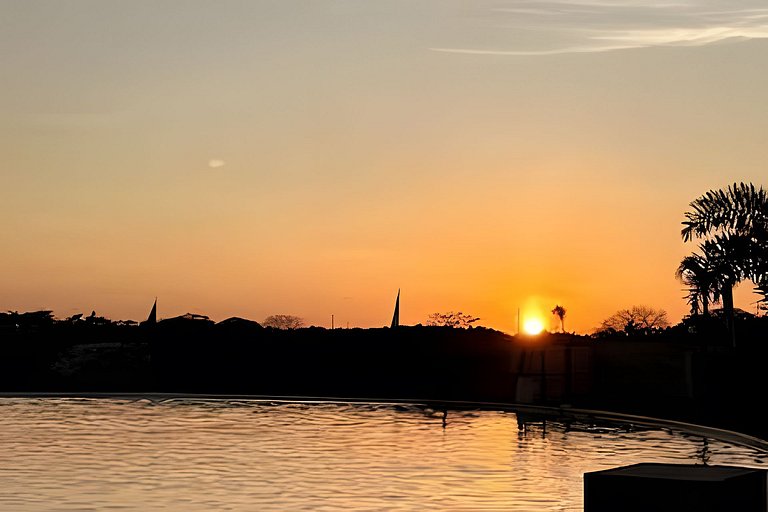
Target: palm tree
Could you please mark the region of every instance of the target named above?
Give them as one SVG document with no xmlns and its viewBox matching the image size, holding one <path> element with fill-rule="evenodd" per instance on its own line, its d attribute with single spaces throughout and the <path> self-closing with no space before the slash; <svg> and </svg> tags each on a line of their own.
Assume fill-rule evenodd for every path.
<svg viewBox="0 0 768 512">
<path fill-rule="evenodd" d="M 552 314 L 556 315 L 560 320 L 561 326 L 561 330 L 563 333 L 565 332 L 564 327 L 564 318 L 566 314 L 566 310 L 563 306 L 557 305 L 552 309 Z"/>
<path fill-rule="evenodd" d="M 732 342 L 735 346 L 734 314 L 732 289 L 734 285 L 747 278 L 758 284 L 758 289 L 768 301 L 767 291 L 762 285 L 768 281 L 768 192 L 761 187 L 757 190 L 753 184 L 735 183 L 725 189 L 711 190 L 690 203 L 691 210 L 686 212 L 681 233 L 684 242 L 699 239 L 703 241 L 700 247 L 716 278 L 717 285 L 722 296 L 723 307 Z"/>
<path fill-rule="evenodd" d="M 763 314 L 768 314 L 768 279 L 765 279 L 763 283 L 758 283 L 754 290 L 756 293 L 760 293 L 764 297 L 757 302 L 758 310 L 767 312 Z"/>
<path fill-rule="evenodd" d="M 688 294 L 686 298 L 691 308 L 691 314 L 695 316 L 702 312 L 705 317 L 709 316 L 709 306 L 710 302 L 718 302 L 720 297 L 720 291 L 717 285 L 717 277 L 714 272 L 712 266 L 705 257 L 698 254 L 694 254 L 684 258 L 676 271 L 676 278 L 688 287 Z"/>
<path fill-rule="evenodd" d="M 706 238 L 712 235 L 723 234 L 731 234 L 752 236 L 765 242 L 768 235 L 768 192 L 761 187 L 756 190 L 753 184 L 735 183 L 724 190 L 709 191 L 689 204 L 692 210 L 684 214 L 687 220 L 683 222 L 684 227 L 681 233 L 685 242 L 696 238 Z"/>
</svg>

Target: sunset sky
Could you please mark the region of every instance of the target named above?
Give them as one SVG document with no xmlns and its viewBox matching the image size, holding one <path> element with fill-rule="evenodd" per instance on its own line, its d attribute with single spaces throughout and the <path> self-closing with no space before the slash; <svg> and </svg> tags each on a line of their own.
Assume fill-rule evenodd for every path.
<svg viewBox="0 0 768 512">
<path fill-rule="evenodd" d="M 144 319 L 157 295 L 159 317 L 201 312 L 219 320 L 235 315 L 260 320 L 271 314 L 296 314 L 312 324 L 368 327 L 389 325 L 397 289 L 401 288 L 401 323 L 416 324 L 435 311 L 460 310 L 481 317 L 481 324 L 515 333 L 519 306 L 525 315 L 545 314 L 547 328 L 557 327 L 549 311 L 557 302 L 567 308 L 566 329 L 587 333 L 615 311 L 638 303 L 666 309 L 675 322 L 688 310 L 674 272 L 681 258 L 696 248 L 681 241 L 680 223 L 689 202 L 704 192 L 739 180 L 768 185 L 768 4 L 763 0 L 603 0 L 203 1 L 3 0 L 0 4 L 0 178 L 0 310 L 53 309 L 58 317 L 94 310 L 113 319 Z M 754 311 L 748 283 L 737 290 L 735 306 Z"/>
</svg>

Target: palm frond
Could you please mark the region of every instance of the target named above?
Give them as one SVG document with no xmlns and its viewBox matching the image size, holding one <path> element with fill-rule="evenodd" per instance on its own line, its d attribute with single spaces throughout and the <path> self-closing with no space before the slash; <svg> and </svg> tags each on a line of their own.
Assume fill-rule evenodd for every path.
<svg viewBox="0 0 768 512">
<path fill-rule="evenodd" d="M 689 204 L 691 210 L 684 213 L 685 219 L 681 233 L 683 240 L 687 242 L 695 238 L 702 238 L 727 231 L 740 234 L 748 234 L 768 231 L 768 193 L 761 187 L 757 190 L 753 184 L 735 183 L 724 189 L 709 191 Z"/>
</svg>

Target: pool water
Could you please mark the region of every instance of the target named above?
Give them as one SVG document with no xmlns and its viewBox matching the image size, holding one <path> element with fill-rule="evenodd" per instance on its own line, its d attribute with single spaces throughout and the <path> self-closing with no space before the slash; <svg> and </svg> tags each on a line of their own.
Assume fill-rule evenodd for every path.
<svg viewBox="0 0 768 512">
<path fill-rule="evenodd" d="M 418 405 L 269 402 L 265 400 L 0 398 L 0 510 L 19 511 L 160 510 L 164 511 L 367 510 L 419 510 L 582 511 L 583 473 L 638 462 L 701 463 L 766 467 L 766 453 L 754 448 L 665 429 L 636 429 L 546 422 L 524 423 L 516 413 L 492 411 L 444 411 Z"/>
</svg>

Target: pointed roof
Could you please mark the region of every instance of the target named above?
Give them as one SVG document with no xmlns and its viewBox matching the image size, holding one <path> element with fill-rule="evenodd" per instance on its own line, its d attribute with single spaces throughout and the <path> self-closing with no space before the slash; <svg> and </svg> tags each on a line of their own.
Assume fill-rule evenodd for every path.
<svg viewBox="0 0 768 512">
<path fill-rule="evenodd" d="M 398 289 L 398 293 L 397 295 L 394 313 L 391 325 L 391 328 L 399 327 L 400 323 L 399 322 L 399 305 L 400 293 L 400 289 Z"/>
<path fill-rule="evenodd" d="M 155 298 L 155 300 L 148 317 L 144 324 L 156 324 L 157 322 L 157 298 Z"/>
</svg>

